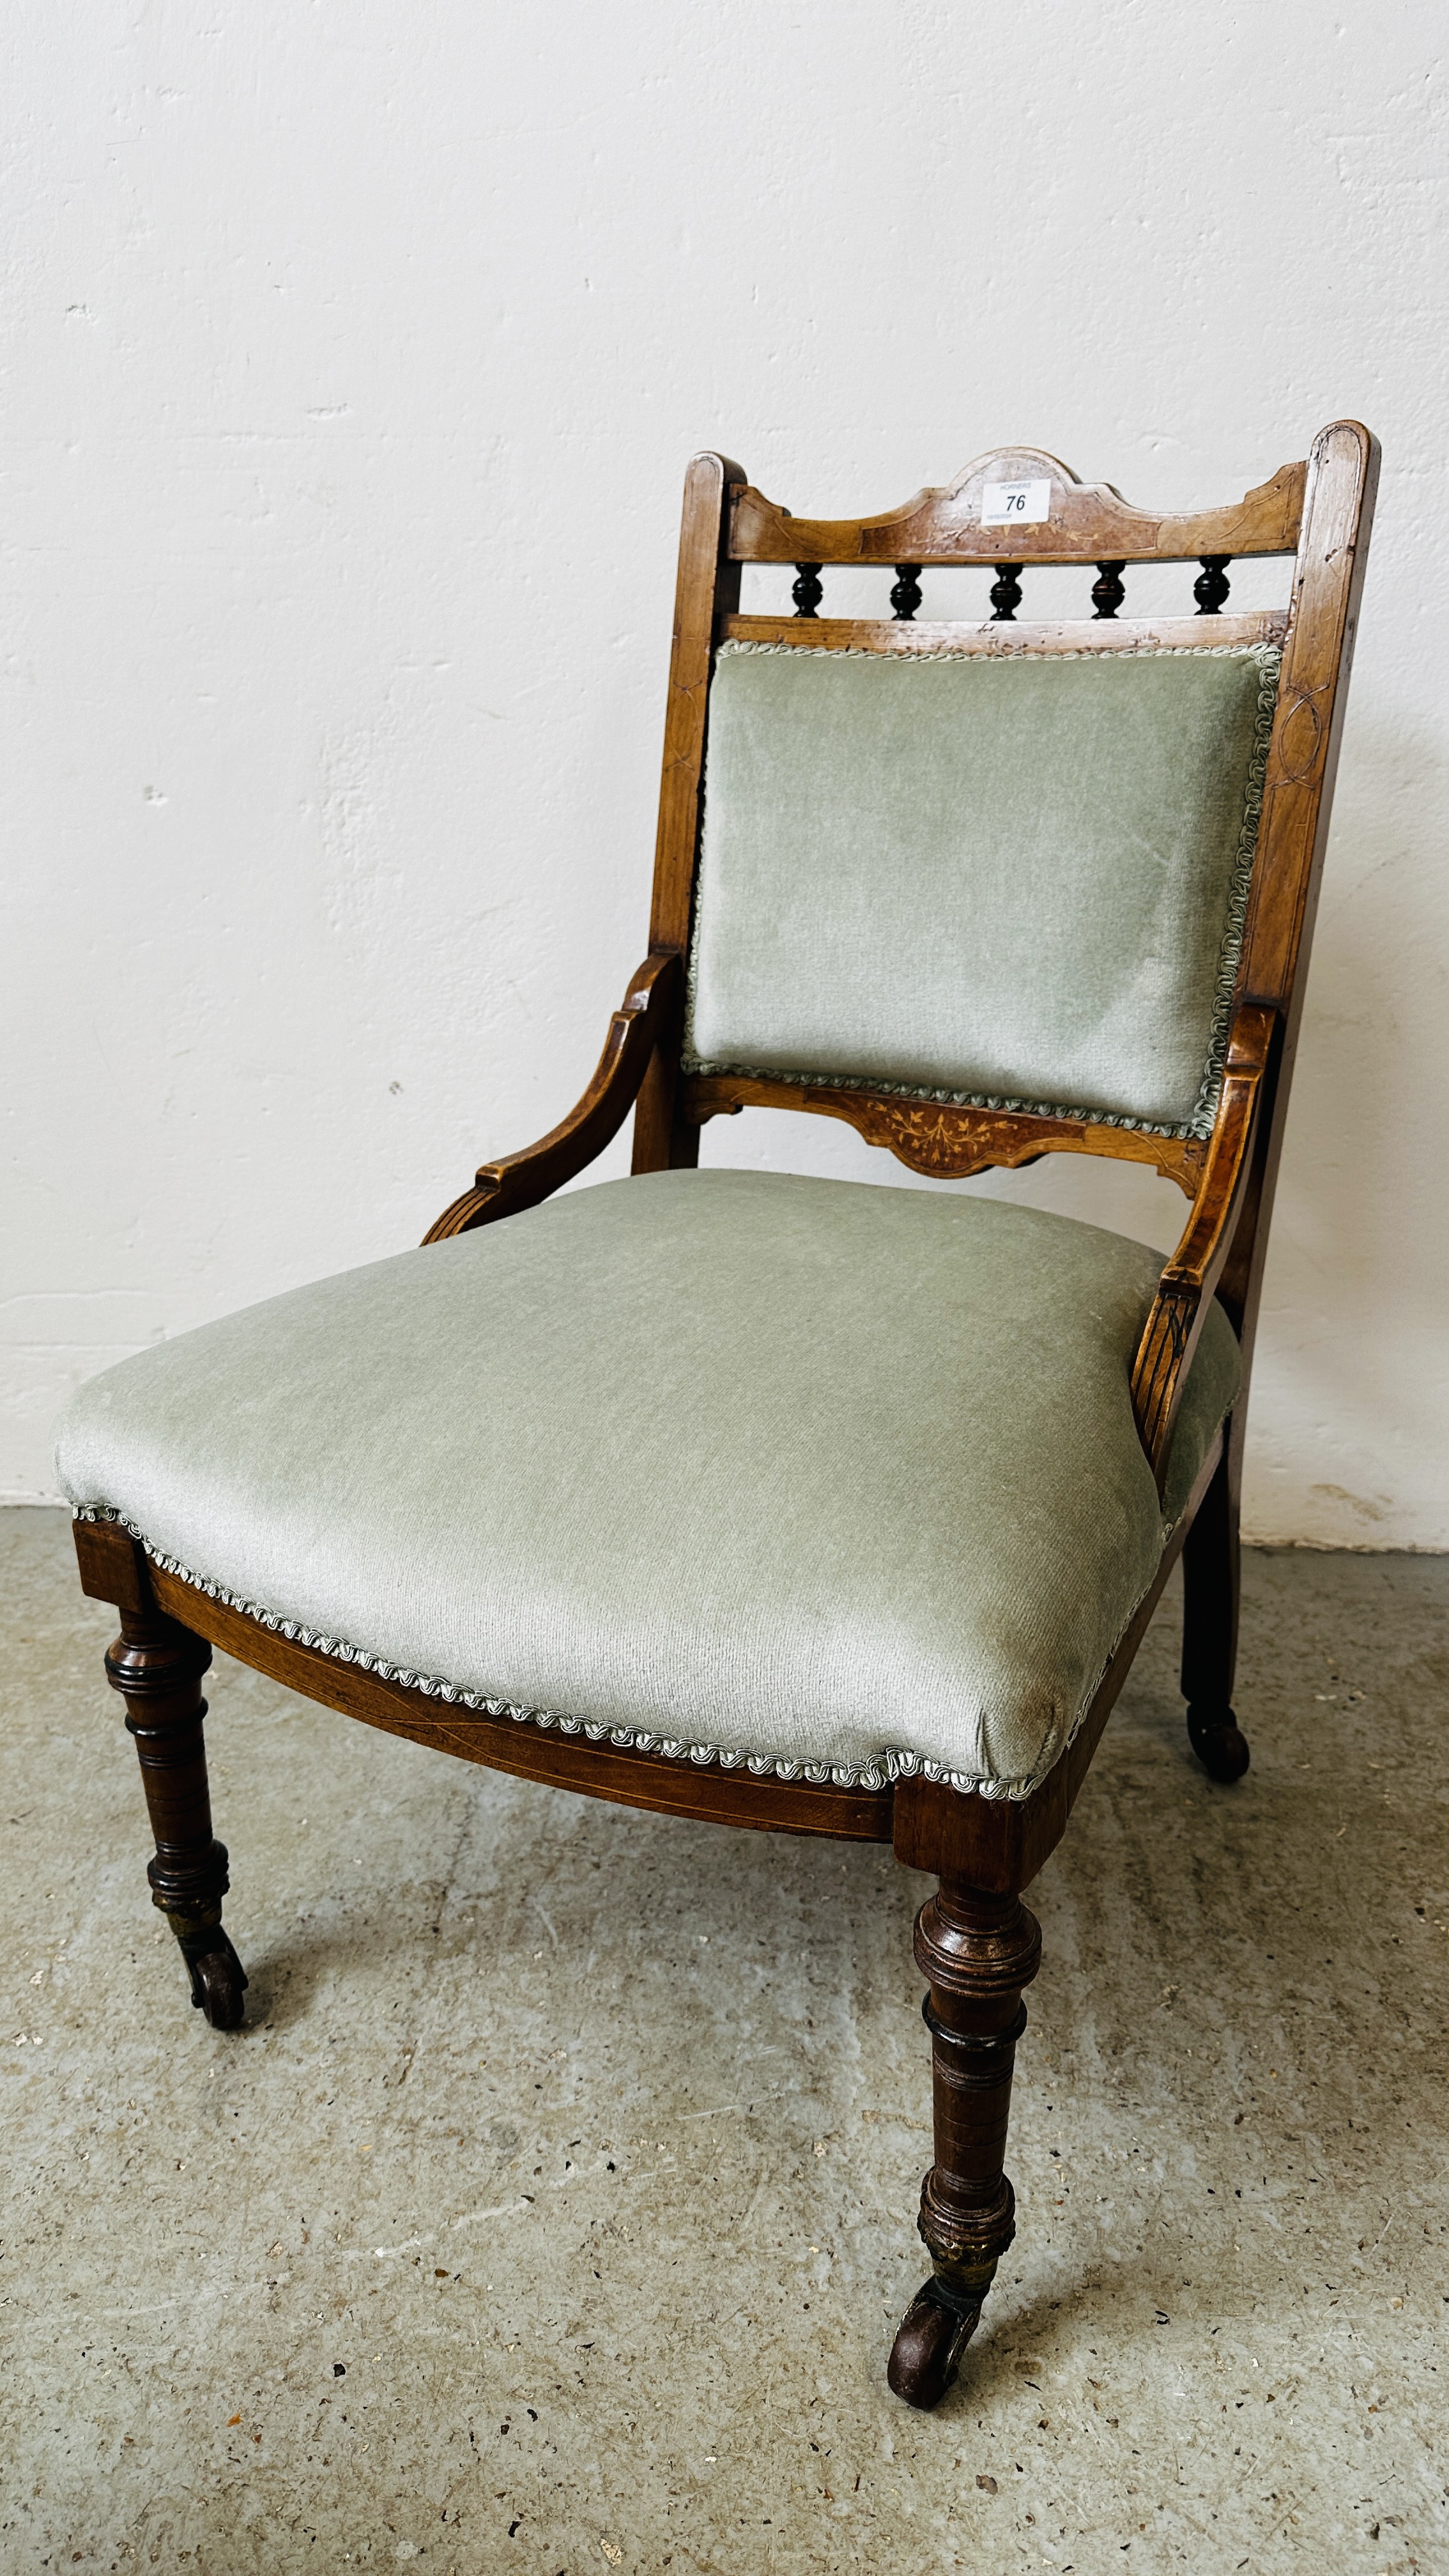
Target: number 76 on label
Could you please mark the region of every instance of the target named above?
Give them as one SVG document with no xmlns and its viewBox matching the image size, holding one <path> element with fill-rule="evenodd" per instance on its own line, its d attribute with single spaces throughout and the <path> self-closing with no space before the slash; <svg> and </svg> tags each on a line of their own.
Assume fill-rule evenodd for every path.
<svg viewBox="0 0 1449 2576">
<path fill-rule="evenodd" d="M 981 523 L 982 527 L 1046 522 L 1049 518 L 1052 486 L 1050 479 L 1000 483 L 987 483 L 982 487 Z"/>
</svg>

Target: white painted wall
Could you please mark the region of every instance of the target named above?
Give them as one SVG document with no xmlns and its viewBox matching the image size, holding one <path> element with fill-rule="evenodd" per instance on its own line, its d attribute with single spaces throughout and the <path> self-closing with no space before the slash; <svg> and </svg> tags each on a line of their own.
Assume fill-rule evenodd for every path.
<svg viewBox="0 0 1449 2576">
<path fill-rule="evenodd" d="M 1251 1449 L 1250 1527 L 1267 1539 L 1445 1547 L 1446 1398 L 1449 617 L 1446 613 L 1445 93 L 1438 7 L 1255 0 L 1207 9 L 1021 0 L 1012 11 L 923 0 L 476 5 L 343 0 L 232 10 L 208 0 L 74 0 L 9 16 L 3 209 L 10 312 L 6 432 L 5 1308 L 3 1492 L 47 1495 L 51 1420 L 76 1381 L 156 1336 L 414 1240 L 480 1157 L 528 1141 L 573 1099 L 644 937 L 681 471 L 693 448 L 720 443 L 797 510 L 884 509 L 1002 438 L 1025 438 L 1165 509 L 1238 496 L 1345 411 L 1379 430 L 1387 463 L 1271 1271 Z M 1181 1202 L 1152 1179 L 1060 1161 L 986 1185 L 1171 1239 Z M 843 1129 L 756 1115 L 709 1130 L 710 1156 L 902 1179 Z"/>
</svg>

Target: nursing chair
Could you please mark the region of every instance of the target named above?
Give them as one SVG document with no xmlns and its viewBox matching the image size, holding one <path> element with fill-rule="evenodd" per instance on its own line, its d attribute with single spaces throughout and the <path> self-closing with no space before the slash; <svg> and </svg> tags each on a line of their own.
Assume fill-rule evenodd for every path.
<svg viewBox="0 0 1449 2576">
<path fill-rule="evenodd" d="M 636 1807 L 755 1829 L 883 1842 L 938 1882 L 915 1926 L 934 2072 L 934 2151 L 918 2221 L 933 2268 L 896 2334 L 889 2384 L 919 2408 L 948 2386 L 1015 2223 L 1004 2155 L 1013 2064 L 1041 1935 L 1021 1896 L 1057 1844 L 1172 1564 L 1185 1567 L 1182 1680 L 1191 1748 L 1215 1781 L 1237 1780 L 1250 1758 L 1232 1706 L 1238 1594 L 1238 1501 L 1252 1344 L 1377 471 L 1374 439 L 1342 421 L 1238 504 L 1179 515 L 1142 511 L 1034 449 L 1003 449 L 880 518 L 796 518 L 714 453 L 693 460 L 686 484 L 650 938 L 580 1103 L 536 1146 L 483 1166 L 418 1247 L 147 1349 L 81 1390 L 59 1440 L 84 1588 L 121 1612 L 107 1668 L 137 1747 L 156 1847 L 149 1880 L 213 2027 L 240 2025 L 246 1977 L 221 1921 L 229 1865 L 209 1813 L 200 1683 L 214 1646 L 337 1711 L 478 1763 Z M 1096 1227 L 995 1199 L 697 1165 L 702 1124 L 752 1105 L 830 1116 L 932 1180 L 1085 1152 L 1154 1166 L 1189 1202 L 1172 1258 Z M 921 571 L 991 570 L 988 620 L 922 621 Z M 1228 565 L 1253 555 L 1293 559 L 1282 609 L 1233 613 Z M 1184 563 L 1182 615 L 1125 615 L 1134 566 Z M 1081 618 L 1030 622 L 1035 567 L 1080 569 Z M 878 613 L 837 618 L 822 603 L 835 567 L 880 568 Z M 793 614 L 741 614 L 745 566 L 794 567 Z M 633 1110 L 633 1177 L 557 1194 L 584 1173 Z"/>
</svg>

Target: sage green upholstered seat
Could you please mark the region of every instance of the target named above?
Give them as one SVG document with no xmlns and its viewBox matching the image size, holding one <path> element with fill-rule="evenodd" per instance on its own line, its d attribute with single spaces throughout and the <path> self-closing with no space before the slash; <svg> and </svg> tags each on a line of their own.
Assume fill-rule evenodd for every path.
<svg viewBox="0 0 1449 2576">
<path fill-rule="evenodd" d="M 691 1757 L 872 1781 L 920 1768 L 996 1794 L 1023 1796 L 1059 1754 L 1158 1563 L 1165 1536 L 1237 1386 L 1238 1349 L 1221 1308 L 1209 1314 L 1181 1415 L 1164 1508 L 1133 1428 L 1127 1374 L 1161 1266 L 1148 1248 L 1094 1228 L 986 1199 L 732 1171 L 669 1172 L 580 1190 L 500 1223 L 297 1291 L 144 1352 L 82 1389 L 59 1437 L 60 1474 L 77 1507 L 127 1521 L 157 1558 L 295 1635 L 463 1701 Z"/>
</svg>

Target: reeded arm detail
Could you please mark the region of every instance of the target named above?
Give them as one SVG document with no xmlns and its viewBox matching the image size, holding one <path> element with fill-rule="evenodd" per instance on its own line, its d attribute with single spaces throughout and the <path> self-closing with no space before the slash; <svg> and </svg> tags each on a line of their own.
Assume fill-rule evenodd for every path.
<svg viewBox="0 0 1449 2576">
<path fill-rule="evenodd" d="M 1138 1431 L 1161 1493 L 1176 1416 L 1197 1341 L 1228 1255 L 1251 1168 L 1251 1151 L 1276 1015 L 1268 1004 L 1241 1003 L 1234 1017 L 1219 1104 L 1200 1185 L 1185 1232 L 1165 1269 L 1133 1364 L 1131 1394 Z"/>
<path fill-rule="evenodd" d="M 538 1204 L 592 1163 L 613 1139 L 633 1105 L 661 1029 L 676 1005 L 682 963 L 678 952 L 652 951 L 632 978 L 620 1009 L 613 1015 L 598 1066 L 584 1094 L 563 1122 L 526 1150 L 479 1168 L 474 1183 L 439 1216 L 423 1239 L 426 1244 L 445 1239 Z"/>
</svg>

